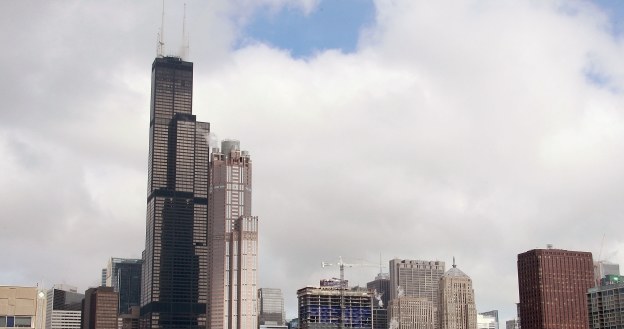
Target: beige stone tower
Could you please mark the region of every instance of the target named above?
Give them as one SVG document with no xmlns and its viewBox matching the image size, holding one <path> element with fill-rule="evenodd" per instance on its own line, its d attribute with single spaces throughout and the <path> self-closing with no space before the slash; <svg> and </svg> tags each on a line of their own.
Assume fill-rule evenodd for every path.
<svg viewBox="0 0 624 329">
<path fill-rule="evenodd" d="M 439 283 L 438 328 L 443 329 L 477 329 L 477 315 L 471 278 L 456 267 L 455 261 L 453 261 L 453 267 L 442 276 Z"/>
<path fill-rule="evenodd" d="M 248 153 L 240 150 L 238 141 L 224 140 L 220 149 L 214 148 L 212 152 L 209 169 L 209 209 L 208 213 L 209 273 L 208 290 L 209 302 L 208 307 L 209 329 L 252 329 L 258 327 L 257 288 L 258 217 L 251 216 L 252 194 L 252 168 L 251 159 Z"/>
</svg>

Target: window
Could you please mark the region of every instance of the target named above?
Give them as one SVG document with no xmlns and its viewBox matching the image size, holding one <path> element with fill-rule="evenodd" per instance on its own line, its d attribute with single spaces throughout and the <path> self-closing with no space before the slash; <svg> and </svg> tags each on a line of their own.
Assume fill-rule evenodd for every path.
<svg viewBox="0 0 624 329">
<path fill-rule="evenodd" d="M 14 327 L 22 327 L 31 328 L 31 317 L 23 316 L 16 316 L 15 318 Z"/>
<path fill-rule="evenodd" d="M 0 327 L 7 327 L 7 321 L 6 316 L 0 316 Z"/>
</svg>

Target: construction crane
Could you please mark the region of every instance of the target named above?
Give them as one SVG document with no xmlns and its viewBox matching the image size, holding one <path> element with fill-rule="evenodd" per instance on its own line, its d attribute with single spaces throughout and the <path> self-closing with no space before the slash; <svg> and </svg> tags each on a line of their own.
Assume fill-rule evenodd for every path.
<svg viewBox="0 0 624 329">
<path fill-rule="evenodd" d="M 344 329 L 345 320 L 344 311 L 345 307 L 344 302 L 344 293 L 347 288 L 344 278 L 344 267 L 365 266 L 372 266 L 377 267 L 377 265 L 371 264 L 352 264 L 344 263 L 342 258 L 340 255 L 338 262 L 335 264 L 323 261 L 322 260 L 321 264 L 323 268 L 330 266 L 338 266 L 340 270 L 340 329 Z"/>
</svg>

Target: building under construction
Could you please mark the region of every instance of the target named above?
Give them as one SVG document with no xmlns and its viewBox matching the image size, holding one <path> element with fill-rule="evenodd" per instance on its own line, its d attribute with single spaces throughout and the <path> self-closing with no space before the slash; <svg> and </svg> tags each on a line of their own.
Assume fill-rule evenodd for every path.
<svg viewBox="0 0 624 329">
<path fill-rule="evenodd" d="M 298 310 L 300 325 L 300 329 L 319 329 L 342 328 L 367 328 L 372 329 L 373 320 L 372 307 L 373 294 L 367 289 L 356 288 L 351 290 L 346 289 L 342 290 L 337 287 L 308 287 L 297 290 L 298 302 Z M 341 306 L 341 299 L 343 299 L 344 310 Z"/>
</svg>

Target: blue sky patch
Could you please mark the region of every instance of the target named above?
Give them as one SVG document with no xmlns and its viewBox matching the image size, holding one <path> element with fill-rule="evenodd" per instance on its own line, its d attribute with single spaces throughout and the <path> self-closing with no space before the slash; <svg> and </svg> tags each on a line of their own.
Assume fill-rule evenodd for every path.
<svg viewBox="0 0 624 329">
<path fill-rule="evenodd" d="M 285 7 L 276 13 L 269 8 L 261 8 L 244 30 L 245 39 L 250 39 L 266 43 L 279 48 L 289 50 L 294 57 L 298 58 L 310 56 L 316 52 L 328 49 L 338 49 L 346 53 L 355 51 L 361 29 L 373 24 L 375 17 L 375 7 L 372 0 L 322 0 L 310 14 L 306 15 L 299 8 Z"/>
</svg>

